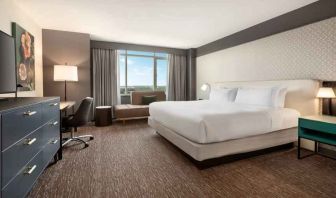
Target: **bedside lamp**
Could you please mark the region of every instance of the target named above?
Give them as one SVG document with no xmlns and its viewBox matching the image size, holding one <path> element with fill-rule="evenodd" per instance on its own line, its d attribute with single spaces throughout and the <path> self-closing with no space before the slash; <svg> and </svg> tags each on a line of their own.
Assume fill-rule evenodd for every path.
<svg viewBox="0 0 336 198">
<path fill-rule="evenodd" d="M 321 98 L 323 101 L 322 110 L 322 114 L 329 115 L 331 115 L 331 99 L 336 97 L 334 92 L 332 88 L 330 87 L 320 87 L 317 94 L 317 98 Z"/>
<path fill-rule="evenodd" d="M 211 88 L 210 84 L 206 83 L 205 83 L 203 84 L 202 84 L 201 88 L 200 88 L 202 92 L 206 93 L 208 96 L 209 98 L 209 94 L 211 90 Z"/>
<path fill-rule="evenodd" d="M 66 89 L 66 85 L 67 81 L 78 81 L 78 77 L 77 66 L 63 65 L 54 65 L 54 81 L 64 81 L 64 85 L 65 85 L 64 89 L 65 93 L 64 95 L 65 97 L 65 101 L 67 101 Z"/>
<path fill-rule="evenodd" d="M 211 88 L 210 85 L 211 84 L 205 83 L 201 86 L 201 89 L 203 92 L 210 91 Z"/>
</svg>

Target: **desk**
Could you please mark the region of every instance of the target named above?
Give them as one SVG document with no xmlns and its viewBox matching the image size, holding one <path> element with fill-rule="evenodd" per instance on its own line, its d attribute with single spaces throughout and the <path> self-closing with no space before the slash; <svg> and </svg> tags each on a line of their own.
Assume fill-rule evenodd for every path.
<svg viewBox="0 0 336 198">
<path fill-rule="evenodd" d="M 74 113 L 74 109 L 76 102 L 74 101 L 61 101 L 60 104 L 60 111 L 62 112 L 67 110 L 68 109 L 72 108 L 73 113 Z"/>
<path fill-rule="evenodd" d="M 60 141 L 61 139 L 60 144 L 60 148 L 58 152 L 58 157 L 61 161 L 62 157 L 62 116 L 63 118 L 62 113 L 64 112 L 66 117 L 67 113 L 67 110 L 71 108 L 72 110 L 73 115 L 75 111 L 75 106 L 76 102 L 74 101 L 61 101 L 60 104 Z"/>
</svg>

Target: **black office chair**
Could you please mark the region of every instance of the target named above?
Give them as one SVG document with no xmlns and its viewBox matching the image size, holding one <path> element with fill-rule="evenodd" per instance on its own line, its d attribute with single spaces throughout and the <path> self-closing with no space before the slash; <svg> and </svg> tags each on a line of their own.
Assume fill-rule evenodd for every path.
<svg viewBox="0 0 336 198">
<path fill-rule="evenodd" d="M 69 129 L 70 127 L 71 131 L 71 135 L 70 138 L 65 138 L 63 139 L 64 143 L 63 142 L 62 147 L 66 145 L 72 141 L 81 142 L 79 143 L 84 143 L 85 147 L 89 146 L 87 142 L 82 139 L 85 138 L 89 138 L 89 140 L 93 140 L 95 138 L 91 135 L 84 135 L 75 137 L 73 132 L 77 132 L 77 127 L 83 126 L 87 124 L 89 121 L 90 114 L 91 110 L 91 107 L 93 103 L 93 98 L 88 97 L 84 99 L 83 99 L 78 109 L 75 113 L 74 115 L 71 115 L 62 119 L 62 124 L 65 128 Z"/>
</svg>

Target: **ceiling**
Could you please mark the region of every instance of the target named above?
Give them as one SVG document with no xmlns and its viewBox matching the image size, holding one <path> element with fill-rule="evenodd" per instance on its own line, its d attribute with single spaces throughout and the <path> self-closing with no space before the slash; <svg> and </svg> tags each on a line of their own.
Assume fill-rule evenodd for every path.
<svg viewBox="0 0 336 198">
<path fill-rule="evenodd" d="M 120 42 L 180 48 L 195 48 L 234 33 L 270 19 L 317 1 L 318 0 L 15 0 L 16 4 L 35 20 L 42 28 L 87 33 L 91 34 L 91 39 L 96 40 Z"/>
</svg>

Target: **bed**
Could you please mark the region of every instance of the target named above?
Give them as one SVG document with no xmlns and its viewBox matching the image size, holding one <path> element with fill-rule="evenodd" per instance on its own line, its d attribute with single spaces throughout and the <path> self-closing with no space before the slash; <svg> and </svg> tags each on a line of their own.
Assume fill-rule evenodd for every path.
<svg viewBox="0 0 336 198">
<path fill-rule="evenodd" d="M 287 88 L 287 94 L 283 108 L 273 108 L 254 105 L 216 102 L 207 100 L 195 101 L 173 102 L 160 102 L 151 104 L 149 109 L 150 115 L 148 122 L 150 126 L 156 130 L 159 134 L 179 148 L 196 162 L 202 162 L 234 155 L 248 153 L 261 150 L 292 143 L 297 141 L 297 120 L 300 115 L 309 115 L 318 113 L 318 101 L 315 97 L 320 83 L 314 80 L 284 80 L 280 81 L 265 81 L 231 82 L 213 83 L 210 87 L 253 87 L 282 86 Z"/>
</svg>

